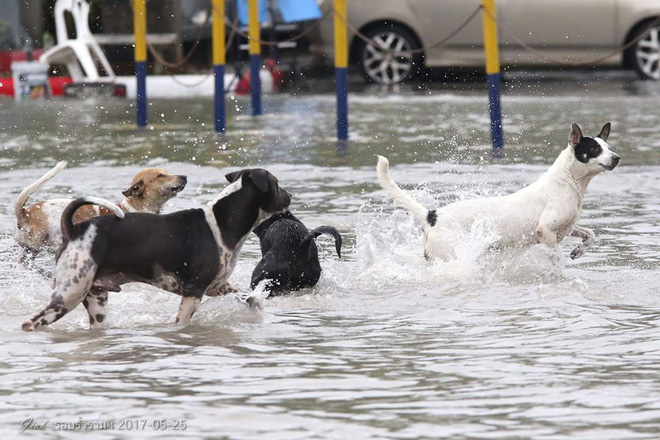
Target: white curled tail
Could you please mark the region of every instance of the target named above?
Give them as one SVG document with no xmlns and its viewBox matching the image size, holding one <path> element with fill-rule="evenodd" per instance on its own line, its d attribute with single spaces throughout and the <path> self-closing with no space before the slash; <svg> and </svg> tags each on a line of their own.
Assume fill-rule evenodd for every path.
<svg viewBox="0 0 660 440">
<path fill-rule="evenodd" d="M 397 185 L 392 178 L 389 172 L 389 162 L 387 158 L 378 155 L 377 173 L 380 184 L 394 200 L 396 202 L 403 207 L 407 209 L 422 223 L 426 223 L 429 211 L 423 206 L 412 198 Z"/>
<path fill-rule="evenodd" d="M 16 216 L 20 216 L 21 212 L 31 195 L 37 191 L 46 183 L 62 171 L 67 165 L 67 161 L 58 162 L 55 167 L 45 174 L 38 180 L 27 187 L 19 194 L 14 206 L 14 211 Z"/>
</svg>

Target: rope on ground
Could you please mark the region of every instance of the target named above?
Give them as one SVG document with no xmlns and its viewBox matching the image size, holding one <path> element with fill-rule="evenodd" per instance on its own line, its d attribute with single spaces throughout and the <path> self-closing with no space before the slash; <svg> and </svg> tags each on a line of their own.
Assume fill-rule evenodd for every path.
<svg viewBox="0 0 660 440">
<path fill-rule="evenodd" d="M 192 88 L 196 87 L 204 83 L 209 77 L 213 75 L 213 70 L 204 76 L 201 80 L 192 84 L 188 84 L 182 81 L 173 74 L 169 72 L 168 73 L 176 83 L 180 85 L 185 87 Z M 234 38 L 237 33 L 232 29 L 228 39 L 225 47 L 225 51 L 228 51 L 231 47 Z M 233 83 L 235 78 L 232 78 L 232 81 L 227 89 L 229 89 Z M 225 93 L 229 92 L 225 89 Z"/>
<path fill-rule="evenodd" d="M 199 26 L 195 40 L 189 52 L 180 60 L 176 62 L 169 62 L 162 57 L 156 50 L 152 43 L 151 43 L 147 37 L 146 43 L 149 51 L 157 62 L 167 68 L 171 68 L 171 69 L 180 67 L 186 63 L 192 56 L 199 45 L 204 26 L 207 24 L 211 15 L 207 11 L 207 15 L 203 24 Z M 133 0 L 129 0 L 129 4 L 134 14 L 135 12 Z"/>
<path fill-rule="evenodd" d="M 510 37 L 519 45 L 528 51 L 547 59 L 559 65 L 568 66 L 584 66 L 597 64 L 603 62 L 616 55 L 629 49 L 647 35 L 647 32 L 642 32 L 629 42 L 626 44 L 603 56 L 587 60 L 575 61 L 568 61 L 553 57 L 552 57 L 524 42 L 515 34 L 497 20 L 489 10 L 484 9 L 484 12 L 495 22 L 499 29 Z M 660 23 L 660 17 L 658 17 L 648 25 L 649 30 Z"/>
<path fill-rule="evenodd" d="M 176 62 L 169 62 L 162 57 L 156 50 L 153 44 L 147 39 L 147 46 L 150 52 L 156 61 L 162 65 L 166 68 L 172 69 L 180 67 L 187 63 L 192 56 L 194 54 L 200 43 L 202 34 L 204 27 L 208 22 L 210 15 L 207 11 L 207 15 L 204 23 L 199 26 L 195 40 L 192 46 L 186 55 Z"/>
<path fill-rule="evenodd" d="M 212 76 L 213 72 L 212 72 L 205 74 L 202 79 L 196 82 L 191 84 L 180 81 L 180 80 L 176 75 L 169 73 L 169 74 L 173 81 L 181 86 L 189 88 L 194 88 L 199 86 L 209 79 L 210 76 Z"/>
</svg>

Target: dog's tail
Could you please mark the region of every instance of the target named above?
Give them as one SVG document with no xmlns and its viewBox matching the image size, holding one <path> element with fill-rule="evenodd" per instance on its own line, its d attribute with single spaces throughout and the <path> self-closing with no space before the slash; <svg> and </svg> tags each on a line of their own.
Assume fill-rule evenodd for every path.
<svg viewBox="0 0 660 440">
<path fill-rule="evenodd" d="M 342 236 L 337 230 L 337 229 L 331 226 L 320 226 L 309 232 L 309 234 L 305 237 L 301 243 L 301 247 L 304 249 L 316 238 L 320 235 L 325 234 L 335 238 L 335 248 L 339 258 L 341 259 Z"/>
<path fill-rule="evenodd" d="M 380 184 L 394 200 L 396 202 L 403 207 L 409 210 L 413 215 L 417 219 L 424 224 L 428 221 L 429 210 L 416 201 L 405 192 L 395 183 L 390 174 L 389 169 L 389 162 L 387 158 L 378 155 L 377 173 Z"/>
<path fill-rule="evenodd" d="M 20 193 L 14 205 L 14 212 L 17 217 L 21 217 L 24 207 L 30 196 L 38 190 L 42 186 L 62 171 L 67 165 L 67 161 L 61 161 L 52 169 L 44 175 L 38 180 L 27 187 Z"/>
<path fill-rule="evenodd" d="M 82 206 L 93 204 L 104 207 L 112 211 L 118 218 L 124 218 L 125 214 L 119 206 L 105 199 L 89 196 L 91 197 L 84 197 L 76 199 L 67 206 L 64 211 L 61 218 L 61 226 L 64 242 L 69 241 L 73 234 L 74 225 L 73 222 L 73 216 L 78 209 Z"/>
</svg>

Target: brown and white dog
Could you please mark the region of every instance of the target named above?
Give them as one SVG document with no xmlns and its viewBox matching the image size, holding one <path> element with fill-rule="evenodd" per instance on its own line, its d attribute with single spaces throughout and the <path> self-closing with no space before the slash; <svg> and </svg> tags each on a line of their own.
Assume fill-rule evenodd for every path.
<svg viewBox="0 0 660 440">
<path fill-rule="evenodd" d="M 24 189 L 17 198 L 14 207 L 16 222 L 13 238 L 26 250 L 22 257 L 23 262 L 28 260 L 44 250 L 55 253 L 62 242 L 60 220 L 64 209 L 75 199 L 52 199 L 38 202 L 26 207 L 29 197 L 66 167 L 67 163 L 63 160 L 37 181 Z M 168 174 L 164 169 L 156 168 L 148 168 L 136 174 L 129 188 L 122 192 L 124 199 L 117 205 L 125 212 L 143 212 L 159 214 L 167 201 L 183 190 L 187 182 L 187 176 Z M 103 207 L 86 205 L 79 208 L 75 213 L 73 219 L 74 223 L 79 223 L 101 215 L 110 215 L 112 211 Z"/>
</svg>

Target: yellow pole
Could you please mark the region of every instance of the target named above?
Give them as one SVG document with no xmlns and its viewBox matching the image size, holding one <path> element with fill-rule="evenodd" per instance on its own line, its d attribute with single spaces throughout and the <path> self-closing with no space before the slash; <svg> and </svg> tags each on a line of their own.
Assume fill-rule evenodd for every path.
<svg viewBox="0 0 660 440">
<path fill-rule="evenodd" d="M 251 78 L 250 84 L 251 86 L 252 115 L 259 115 L 262 113 L 261 106 L 261 83 L 260 79 L 261 61 L 260 50 L 261 52 L 259 13 L 259 0 L 248 0 L 249 49 L 250 58 Z"/>
<path fill-rule="evenodd" d="M 135 61 L 140 62 L 147 61 L 146 29 L 146 0 L 134 0 L 134 25 L 135 47 Z"/>
<path fill-rule="evenodd" d="M 134 12 L 135 66 L 137 86 L 136 109 L 137 107 L 137 121 L 138 127 L 144 127 L 147 123 L 146 81 L 147 65 L 146 67 L 147 57 L 146 30 L 147 26 L 146 17 L 146 0 L 132 0 L 134 3 Z"/>
<path fill-rule="evenodd" d="M 225 97 L 224 82 L 226 58 L 225 41 L 225 0 L 213 0 L 212 4 L 213 34 L 212 40 L 213 50 L 213 59 L 215 83 L 214 102 L 215 128 L 216 132 L 225 132 L 225 116 L 226 112 L 225 105 Z"/>
<path fill-rule="evenodd" d="M 225 0 L 213 0 L 213 10 L 212 14 L 213 28 L 213 63 L 216 65 L 223 65 L 226 63 L 225 34 Z"/>
<path fill-rule="evenodd" d="M 484 46 L 486 62 L 486 73 L 489 97 L 489 110 L 491 122 L 491 135 L 494 151 L 494 155 L 498 156 L 504 145 L 503 136 L 502 119 L 500 99 L 500 87 L 501 79 L 499 58 L 498 43 L 495 0 L 482 0 L 483 9 L 482 13 L 484 40 Z"/>
<path fill-rule="evenodd" d="M 340 141 L 345 141 L 348 137 L 348 105 L 347 101 L 348 89 L 348 79 L 347 75 L 348 61 L 348 46 L 347 15 L 346 0 L 334 0 L 334 7 L 335 11 L 334 24 L 335 60 L 335 71 L 337 106 L 337 136 Z"/>
<path fill-rule="evenodd" d="M 248 11 L 249 33 L 249 55 L 260 55 L 260 35 L 259 12 L 259 0 L 248 0 Z"/>
<path fill-rule="evenodd" d="M 483 4 L 484 12 L 482 12 L 483 23 L 484 43 L 486 62 L 486 74 L 493 74 L 500 73 L 497 25 L 492 17 L 496 17 L 496 13 L 495 0 L 483 0 Z"/>
<path fill-rule="evenodd" d="M 335 51 L 335 68 L 344 68 L 348 67 L 348 52 L 347 29 L 346 22 L 347 18 L 346 0 L 335 0 L 334 5 L 335 10 L 334 25 Z"/>
</svg>

